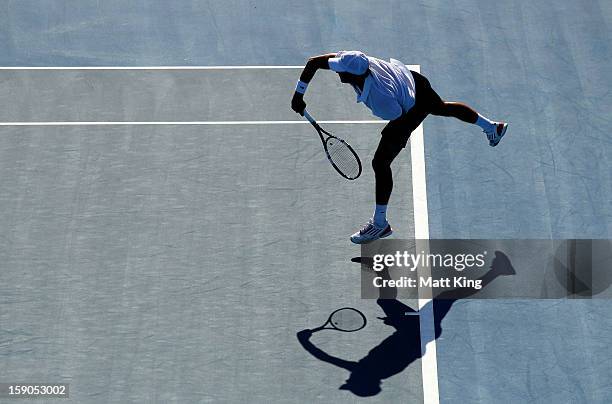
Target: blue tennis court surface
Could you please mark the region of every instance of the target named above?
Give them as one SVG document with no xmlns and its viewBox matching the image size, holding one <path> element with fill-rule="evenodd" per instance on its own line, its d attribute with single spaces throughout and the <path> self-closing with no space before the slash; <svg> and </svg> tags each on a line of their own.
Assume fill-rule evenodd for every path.
<svg viewBox="0 0 612 404">
<path fill-rule="evenodd" d="M 364 161 L 364 174 L 356 182 L 345 181 L 329 167 L 314 129 L 289 107 L 300 67 L 312 55 L 355 48 L 382 59 L 396 58 L 421 70 L 444 100 L 466 102 L 487 116 L 511 123 L 501 145 L 491 149 L 480 129 L 449 118 L 427 117 L 422 128 L 423 153 L 414 139 L 393 165 L 395 185 L 389 211 L 395 239 L 411 239 L 426 231 L 430 239 L 611 239 L 612 230 L 612 95 L 611 44 L 612 4 L 604 1 L 479 1 L 363 2 L 195 1 L 57 1 L 46 4 L 28 0 L 0 5 L 0 358 L 0 394 L 8 383 L 68 383 L 71 393 L 65 402 L 205 402 L 608 403 L 612 394 L 611 301 L 603 299 L 499 299 L 455 301 L 443 318 L 406 317 L 400 325 L 389 320 L 391 310 L 419 309 L 417 299 L 393 300 L 397 307 L 361 297 L 359 249 L 347 239 L 372 214 L 374 178 L 370 165 L 384 122 L 376 120 L 334 73 L 318 71 L 305 98 L 310 112 L 333 132 L 351 143 Z M 322 325 L 333 310 L 348 306 L 363 311 L 369 324 L 357 333 L 322 330 L 310 336 L 298 332 Z M 435 322 L 441 327 L 425 353 L 419 347 Z"/>
</svg>

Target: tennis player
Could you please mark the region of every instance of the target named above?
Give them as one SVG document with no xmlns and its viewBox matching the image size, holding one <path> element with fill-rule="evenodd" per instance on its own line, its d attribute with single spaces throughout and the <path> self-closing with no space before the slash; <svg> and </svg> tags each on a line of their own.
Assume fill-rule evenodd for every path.
<svg viewBox="0 0 612 404">
<path fill-rule="evenodd" d="M 454 117 L 468 123 L 478 125 L 486 135 L 490 146 L 496 146 L 505 134 L 509 124 L 490 120 L 463 103 L 443 101 L 431 86 L 427 78 L 420 74 L 410 70 L 400 61 L 391 58 L 389 62 L 374 57 L 370 57 L 359 51 L 339 51 L 310 58 L 300 76 L 291 104 L 293 110 L 302 115 L 307 105 L 303 98 L 309 84 L 318 69 L 330 69 L 338 74 L 341 82 L 352 85 L 357 95 L 357 103 L 363 103 L 378 117 L 390 121 L 381 132 L 382 136 L 372 162 L 376 182 L 375 189 L 376 205 L 373 217 L 357 232 L 350 237 L 351 241 L 358 244 L 365 243 L 392 235 L 392 229 L 387 220 L 386 213 L 393 185 L 391 163 L 405 146 L 411 134 L 429 114 Z"/>
</svg>

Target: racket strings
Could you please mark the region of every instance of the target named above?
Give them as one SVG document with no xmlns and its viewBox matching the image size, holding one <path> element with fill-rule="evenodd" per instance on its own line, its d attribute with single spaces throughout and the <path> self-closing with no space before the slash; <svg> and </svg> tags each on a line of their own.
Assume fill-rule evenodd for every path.
<svg viewBox="0 0 612 404">
<path fill-rule="evenodd" d="M 349 148 L 347 144 L 340 140 L 333 138 L 329 138 L 326 143 L 328 153 L 330 158 L 339 170 L 345 175 L 350 178 L 356 178 L 360 173 L 360 166 L 358 158 L 353 151 Z"/>
</svg>

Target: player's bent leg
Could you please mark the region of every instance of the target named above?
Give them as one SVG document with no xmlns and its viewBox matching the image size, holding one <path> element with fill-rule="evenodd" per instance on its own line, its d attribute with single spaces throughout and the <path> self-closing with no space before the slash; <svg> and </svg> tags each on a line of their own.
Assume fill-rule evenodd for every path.
<svg viewBox="0 0 612 404">
<path fill-rule="evenodd" d="M 507 123 L 493 121 L 481 115 L 464 103 L 442 101 L 434 105 L 431 110 L 431 114 L 441 116 L 454 117 L 468 123 L 478 125 L 486 135 L 490 146 L 494 147 L 499 143 L 506 132 L 508 125 Z"/>
<path fill-rule="evenodd" d="M 458 102 L 452 102 L 442 101 L 442 102 L 432 107 L 431 114 L 439 116 L 454 117 L 468 123 L 475 124 L 478 118 L 478 113 L 466 104 Z"/>
</svg>

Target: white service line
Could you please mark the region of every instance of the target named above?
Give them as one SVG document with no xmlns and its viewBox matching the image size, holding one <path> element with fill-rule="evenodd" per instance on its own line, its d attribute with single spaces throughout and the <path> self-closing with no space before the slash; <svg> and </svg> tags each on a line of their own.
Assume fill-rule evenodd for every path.
<svg viewBox="0 0 612 404">
<path fill-rule="evenodd" d="M 0 126 L 101 126 L 124 125 L 217 125 L 275 125 L 298 124 L 310 124 L 305 120 L 300 121 L 294 120 L 288 120 L 286 121 L 161 121 L 157 122 L 137 121 L 133 122 L 123 121 L 67 121 L 45 122 L 0 122 Z M 327 121 L 316 121 L 322 124 L 382 124 L 386 122 L 382 120 L 336 120 L 338 121 L 331 120 Z"/>
<path fill-rule="evenodd" d="M 439 396 L 436 343 L 435 336 L 435 323 L 431 288 L 418 288 L 418 303 L 419 309 L 421 348 L 423 355 L 421 359 L 423 386 L 423 396 L 425 404 L 439 404 Z M 429 232 L 424 145 L 423 125 L 421 124 L 412 134 L 410 138 L 411 159 L 412 165 L 413 208 L 415 231 L 415 240 L 429 240 Z M 426 278 L 431 276 L 431 268 L 420 266 L 418 276 Z M 428 251 L 428 246 L 424 244 L 423 248 L 417 248 L 416 254 L 422 250 Z M 420 73 L 420 66 L 411 69 Z M 419 242 L 416 247 L 421 247 Z"/>
</svg>

